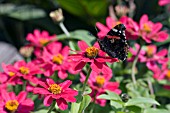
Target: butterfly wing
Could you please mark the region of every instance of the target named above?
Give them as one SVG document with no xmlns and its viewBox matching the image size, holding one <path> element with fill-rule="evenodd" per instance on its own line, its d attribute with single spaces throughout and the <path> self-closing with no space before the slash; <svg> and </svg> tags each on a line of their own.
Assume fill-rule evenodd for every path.
<svg viewBox="0 0 170 113">
<path fill-rule="evenodd" d="M 114 58 L 117 58 L 123 61 L 127 58 L 127 55 L 129 47 L 126 40 L 125 31 L 126 28 L 125 27 L 123 24 L 120 24 L 114 27 L 114 28 L 110 30 L 104 38 L 105 39 L 100 40 L 102 39 L 98 39 L 99 44 L 101 49 L 102 50 L 108 54 L 110 56 Z"/>
</svg>

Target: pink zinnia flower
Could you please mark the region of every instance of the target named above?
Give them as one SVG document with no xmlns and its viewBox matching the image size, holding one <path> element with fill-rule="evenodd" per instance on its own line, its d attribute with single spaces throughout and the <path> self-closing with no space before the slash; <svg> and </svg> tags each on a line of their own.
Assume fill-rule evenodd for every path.
<svg viewBox="0 0 170 113">
<path fill-rule="evenodd" d="M 14 84 L 12 85 L 18 84 L 22 84 L 21 77 L 24 79 L 28 80 L 32 82 L 36 83 L 38 79 L 37 79 L 35 75 L 37 74 L 41 74 L 42 72 L 39 67 L 34 64 L 35 63 L 30 62 L 26 63 L 25 61 L 21 60 L 22 61 L 15 62 L 14 65 L 9 65 L 11 64 L 7 65 L 3 64 L 3 68 L 5 73 L 10 77 L 9 82 L 12 83 Z"/>
<path fill-rule="evenodd" d="M 35 29 L 33 34 L 31 33 L 28 34 L 26 38 L 26 39 L 32 43 L 30 44 L 36 47 L 42 47 L 48 43 L 53 39 L 57 37 L 55 36 L 57 35 L 49 36 L 49 33 L 46 31 L 44 31 L 40 32 L 39 30 Z"/>
<path fill-rule="evenodd" d="M 99 31 L 97 35 L 98 35 L 99 38 L 104 38 L 111 29 L 117 25 L 121 23 L 123 23 L 126 27 L 126 31 L 127 39 L 136 39 L 138 38 L 138 34 L 137 32 L 139 28 L 137 23 L 130 18 L 129 18 L 125 16 L 121 17 L 119 21 L 115 20 L 110 17 L 107 17 L 106 20 L 106 25 L 105 27 L 102 23 L 98 22 L 96 23 L 97 29 L 98 27 L 100 31 Z"/>
<path fill-rule="evenodd" d="M 2 98 L 0 100 L 1 100 L 0 103 L 0 113 L 10 113 L 8 112 L 13 113 L 30 113 L 34 108 L 34 103 L 31 99 L 27 98 L 26 99 L 27 93 L 23 91 L 18 94 L 18 96 L 16 96 L 14 92 L 10 92 L 8 93 L 5 91 L 4 90 L 2 94 L 1 92 L 1 96 Z"/>
<path fill-rule="evenodd" d="M 119 22 L 115 20 L 110 17 L 107 17 L 106 20 L 106 26 L 99 22 L 96 23 L 97 29 L 98 27 L 100 31 L 99 31 L 97 35 L 98 35 L 99 38 L 104 38 L 110 30 L 111 29 L 115 26 L 120 23 L 121 22 Z"/>
<path fill-rule="evenodd" d="M 76 100 L 75 96 L 78 95 L 78 91 L 74 90 L 68 87 L 73 83 L 69 80 L 68 80 L 64 82 L 59 84 L 55 83 L 52 79 L 46 79 L 46 82 L 39 82 L 39 85 L 42 87 L 35 87 L 33 91 L 36 94 L 44 95 L 45 96 L 44 103 L 45 106 L 50 106 L 52 104 L 53 100 L 56 100 L 57 104 L 61 110 L 66 110 L 68 107 L 67 102 L 76 102 Z"/>
<path fill-rule="evenodd" d="M 139 32 L 139 34 L 143 39 L 144 40 L 148 43 L 151 43 L 151 39 L 152 40 L 159 42 L 162 42 L 168 39 L 168 33 L 167 35 L 166 31 L 160 31 L 161 27 L 162 29 L 162 24 L 158 22 L 159 23 L 154 23 L 151 21 L 149 21 L 148 17 L 146 14 L 142 16 L 139 23 L 139 29 L 140 27 Z"/>
<path fill-rule="evenodd" d="M 124 16 L 120 18 L 120 22 L 124 24 L 126 27 L 125 33 L 127 38 L 127 39 L 131 39 L 134 40 L 138 38 L 139 37 L 138 34 L 139 27 L 137 23 L 137 21 L 136 23 L 133 19 L 126 16 Z"/>
<path fill-rule="evenodd" d="M 153 77 L 158 80 L 169 79 L 170 81 L 170 69 L 169 69 L 167 64 L 166 63 L 161 65 L 160 68 L 157 64 L 151 63 L 147 64 L 151 66 L 149 66 L 150 70 L 154 71 L 153 72 Z"/>
<path fill-rule="evenodd" d="M 130 47 L 129 51 L 132 55 L 129 59 L 128 57 L 128 61 L 131 62 L 133 61 L 138 52 L 140 48 L 140 45 L 137 43 L 135 43 L 134 46 L 134 48 Z M 142 60 L 146 60 L 145 59 L 144 55 L 146 54 L 145 50 L 141 49 L 138 55 L 138 61 L 141 62 L 145 62 Z"/>
<path fill-rule="evenodd" d="M 8 78 L 8 76 L 4 73 L 0 72 L 0 78 L 1 76 L 0 83 L 1 84 L 7 82 Z"/>
<path fill-rule="evenodd" d="M 30 42 L 32 46 L 34 46 L 35 47 L 34 52 L 34 53 L 37 57 L 40 56 L 41 56 L 42 52 L 41 54 L 42 50 L 42 47 L 46 46 L 49 42 L 56 38 L 56 35 L 52 35 L 51 37 L 47 31 L 44 31 L 40 32 L 39 30 L 35 29 L 33 34 L 31 33 L 28 34 L 26 38 L 26 40 Z"/>
<path fill-rule="evenodd" d="M 6 65 L 7 64 L 2 63 L 2 67 L 5 75 L 6 75 L 7 79 L 7 84 L 15 85 L 18 84 L 22 84 L 23 83 L 21 77 L 20 77 L 16 75 L 17 71 L 17 70 L 14 66 L 10 64 Z"/>
<path fill-rule="evenodd" d="M 161 6 L 163 6 L 169 4 L 170 4 L 170 0 L 159 0 L 158 4 Z"/>
<path fill-rule="evenodd" d="M 121 93 L 121 91 L 119 88 L 118 90 L 119 84 L 118 82 L 110 82 L 109 80 L 111 79 L 112 75 L 112 70 L 108 67 L 104 65 L 102 69 L 100 69 L 102 70 L 98 69 L 97 70 L 95 68 L 95 66 L 92 71 L 88 80 L 88 84 L 93 91 L 90 95 L 92 96 L 92 99 L 95 95 L 96 94 L 97 96 L 106 92 L 106 90 L 108 90 L 116 93 L 119 94 Z M 99 105 L 104 106 L 106 102 L 106 100 L 97 99 L 96 103 L 101 104 Z M 83 73 L 80 73 L 81 78 L 80 79 L 81 82 L 84 82 L 86 77 L 85 76 Z"/>
<path fill-rule="evenodd" d="M 81 70 L 85 65 L 85 64 L 89 62 L 92 66 L 94 63 L 94 66 L 99 67 L 97 68 L 101 69 L 103 65 L 104 64 L 107 62 L 108 62 L 112 63 L 118 61 L 118 59 L 116 58 L 112 58 L 108 56 L 106 56 L 106 52 L 105 54 L 102 50 L 98 49 L 100 48 L 97 42 L 91 47 L 88 46 L 85 41 L 78 41 L 78 47 L 79 47 L 81 51 L 77 51 L 79 52 L 76 54 L 69 55 L 71 56 L 69 58 L 75 62 L 77 62 L 74 67 L 74 70 Z"/>
<path fill-rule="evenodd" d="M 145 46 L 145 47 L 141 49 L 138 55 L 138 61 L 141 62 L 146 62 L 146 64 L 149 69 L 152 68 L 150 64 L 152 62 L 157 62 L 161 64 L 166 63 L 168 61 L 168 57 L 167 59 L 166 56 L 168 52 L 168 51 L 167 49 L 163 49 L 157 52 L 157 46 L 155 45 L 148 45 L 150 46 Z M 136 50 L 132 48 L 130 48 L 130 52 L 132 53 L 132 58 L 127 59 L 130 61 L 133 61 L 134 58 L 137 54 L 138 49 L 139 51 L 140 45 L 136 43 L 135 46 Z"/>
<path fill-rule="evenodd" d="M 68 45 L 67 47 L 66 45 L 63 49 L 61 43 L 56 42 L 52 42 L 54 43 L 51 43 L 44 48 L 43 52 L 43 56 L 41 57 L 44 61 L 44 62 L 43 66 L 42 66 L 45 71 L 44 72 L 45 76 L 50 76 L 56 71 L 58 71 L 58 74 L 59 78 L 64 79 L 68 76 L 67 72 L 66 72 L 69 68 L 70 65 L 68 61 L 69 49 Z"/>
</svg>

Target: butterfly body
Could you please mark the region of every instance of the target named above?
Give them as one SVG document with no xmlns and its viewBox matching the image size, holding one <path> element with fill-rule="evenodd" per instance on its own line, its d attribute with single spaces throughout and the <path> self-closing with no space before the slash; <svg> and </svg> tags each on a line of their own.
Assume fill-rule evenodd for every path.
<svg viewBox="0 0 170 113">
<path fill-rule="evenodd" d="M 107 53 L 110 57 L 117 58 L 120 60 L 124 61 L 125 59 L 126 61 L 127 55 L 127 54 L 129 47 L 127 43 L 126 37 L 125 34 L 125 29 L 126 29 L 124 25 L 122 24 L 120 24 L 116 26 L 108 32 L 106 36 L 102 39 L 98 39 L 98 42 L 100 46 L 101 50 L 102 50 Z"/>
</svg>

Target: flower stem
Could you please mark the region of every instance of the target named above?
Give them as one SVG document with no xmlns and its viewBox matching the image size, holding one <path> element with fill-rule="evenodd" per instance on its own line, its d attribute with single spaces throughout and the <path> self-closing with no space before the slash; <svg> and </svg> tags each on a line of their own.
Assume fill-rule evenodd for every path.
<svg viewBox="0 0 170 113">
<path fill-rule="evenodd" d="M 87 82 L 90 75 L 91 69 L 91 67 L 89 67 L 87 75 L 83 85 L 82 94 L 84 94 Z"/>
<path fill-rule="evenodd" d="M 148 85 L 150 92 L 151 95 L 154 95 L 154 91 L 152 83 L 148 77 L 147 79 Z M 156 108 L 156 106 L 157 105 L 153 104 L 153 108 Z"/>
<path fill-rule="evenodd" d="M 140 47 L 134 59 L 132 66 L 132 74 L 131 75 L 133 83 L 136 84 L 135 71 L 135 69 L 138 58 L 140 52 L 142 47 Z"/>
<path fill-rule="evenodd" d="M 48 112 L 46 113 L 52 113 L 50 112 L 54 109 L 56 102 L 56 101 L 53 101 L 53 102 Z"/>
<path fill-rule="evenodd" d="M 62 30 L 66 35 L 68 37 L 70 37 L 70 34 L 64 25 L 63 22 L 60 22 L 59 25 Z"/>
</svg>

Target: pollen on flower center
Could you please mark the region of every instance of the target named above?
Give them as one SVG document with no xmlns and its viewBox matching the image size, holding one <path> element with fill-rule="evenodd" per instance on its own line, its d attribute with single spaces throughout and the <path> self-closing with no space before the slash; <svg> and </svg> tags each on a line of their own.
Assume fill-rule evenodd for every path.
<svg viewBox="0 0 170 113">
<path fill-rule="evenodd" d="M 151 27 L 146 23 L 145 22 L 143 26 L 144 30 L 144 31 L 149 32 L 147 33 L 151 32 Z"/>
<path fill-rule="evenodd" d="M 19 105 L 18 101 L 16 100 L 10 100 L 6 102 L 5 107 L 7 110 L 12 111 L 12 113 L 16 111 Z"/>
<path fill-rule="evenodd" d="M 86 50 L 86 56 L 90 58 L 94 58 L 98 55 L 99 49 L 95 47 L 88 47 Z"/>
<path fill-rule="evenodd" d="M 154 48 L 150 47 L 147 47 L 147 51 L 146 52 L 148 57 L 152 57 L 153 56 Z"/>
<path fill-rule="evenodd" d="M 39 41 L 40 44 L 43 45 L 47 44 L 49 41 L 50 40 L 41 38 Z"/>
<path fill-rule="evenodd" d="M 99 86 L 103 86 L 104 82 L 105 82 L 105 78 L 104 77 L 99 75 L 99 76 L 96 77 L 96 82 Z"/>
<path fill-rule="evenodd" d="M 53 62 L 58 64 L 62 64 L 64 57 L 60 54 L 56 55 L 58 56 L 53 56 L 52 61 Z"/>
<path fill-rule="evenodd" d="M 48 89 L 51 93 L 56 94 L 60 94 L 61 92 L 61 87 L 57 84 L 51 84 L 49 88 Z"/>
<path fill-rule="evenodd" d="M 21 73 L 26 75 L 27 73 L 28 75 L 30 71 L 29 68 L 23 66 L 19 68 Z"/>
<path fill-rule="evenodd" d="M 15 75 L 15 73 L 14 72 L 10 72 L 7 74 L 11 77 Z"/>
<path fill-rule="evenodd" d="M 170 80 L 170 70 L 168 70 L 166 75 L 168 79 L 169 78 Z"/>
</svg>

